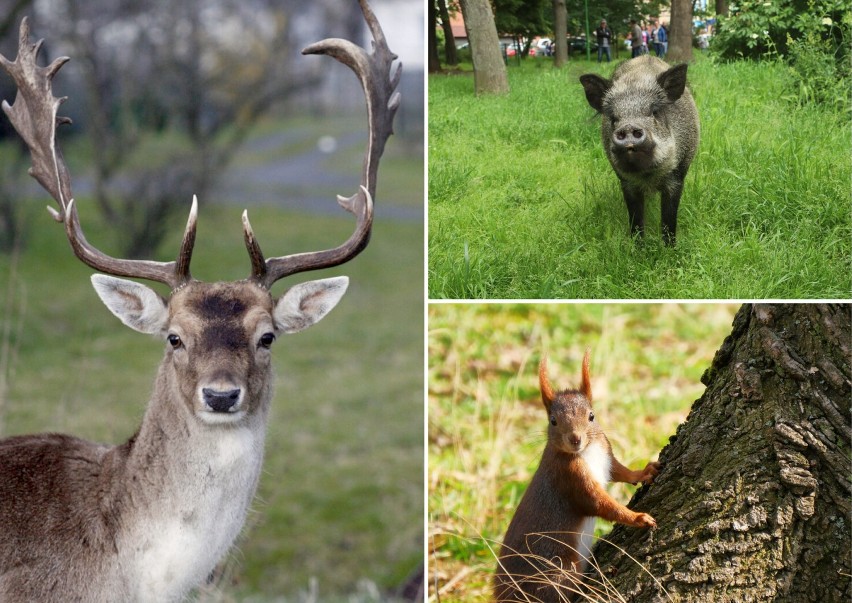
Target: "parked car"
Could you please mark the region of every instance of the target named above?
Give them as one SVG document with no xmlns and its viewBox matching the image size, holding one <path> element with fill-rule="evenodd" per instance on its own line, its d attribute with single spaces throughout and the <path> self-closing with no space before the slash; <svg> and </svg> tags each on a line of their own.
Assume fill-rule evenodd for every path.
<svg viewBox="0 0 852 603">
<path fill-rule="evenodd" d="M 506 56 L 511 57 L 515 56 L 520 53 L 521 53 L 521 49 L 515 44 L 507 44 L 505 51 Z M 529 52 L 529 56 L 536 56 L 536 47 L 532 46 Z"/>
<path fill-rule="evenodd" d="M 586 52 L 586 38 L 581 36 L 568 37 L 568 49 L 570 54 L 576 51 L 582 52 Z M 590 47 L 591 51 L 596 53 L 598 45 L 596 40 L 592 39 Z"/>
</svg>

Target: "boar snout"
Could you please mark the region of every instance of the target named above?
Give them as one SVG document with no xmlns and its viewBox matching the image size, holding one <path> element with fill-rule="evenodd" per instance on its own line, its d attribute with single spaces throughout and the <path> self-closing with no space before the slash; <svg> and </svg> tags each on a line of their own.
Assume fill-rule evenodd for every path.
<svg viewBox="0 0 852 603">
<path fill-rule="evenodd" d="M 640 127 L 632 125 L 626 125 L 615 131 L 613 135 L 613 141 L 616 146 L 628 149 L 645 144 L 647 139 L 645 130 Z"/>
<path fill-rule="evenodd" d="M 651 133 L 645 128 L 637 124 L 626 124 L 617 128 L 611 135 L 612 145 L 611 151 L 619 169 L 626 173 L 637 174 L 645 173 L 654 168 L 656 161 L 655 151 L 657 146 Z"/>
</svg>

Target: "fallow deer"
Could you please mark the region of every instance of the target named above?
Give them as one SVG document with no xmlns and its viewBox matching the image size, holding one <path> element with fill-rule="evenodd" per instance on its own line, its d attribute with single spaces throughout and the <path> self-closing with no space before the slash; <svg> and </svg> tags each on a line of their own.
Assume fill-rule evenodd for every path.
<svg viewBox="0 0 852 603">
<path fill-rule="evenodd" d="M 27 20 L 21 23 L 18 56 L 13 63 L 0 55 L 0 64 L 13 78 L 19 90 L 13 105 L 3 102 L 3 109 L 30 149 L 33 164 L 30 172 L 59 205 L 50 212 L 62 224 L 76 257 L 102 274 L 91 276 L 94 288 L 109 310 L 131 329 L 163 337 L 166 349 L 141 426 L 130 440 L 118 446 L 100 445 L 67 435 L 49 434 L 18 436 L 0 440 L 0 602 L 107 601 L 178 601 L 205 580 L 239 535 L 258 482 L 273 381 L 269 349 L 278 335 L 299 332 L 323 318 L 343 296 L 349 282 L 345 276 L 296 284 L 276 301 L 269 290 L 277 280 L 297 273 L 339 265 L 357 256 L 369 244 L 378 165 L 399 104 L 398 85 L 401 67 L 387 45 L 384 34 L 366 0 L 358 0 L 374 41 L 371 53 L 346 40 L 327 39 L 305 48 L 303 54 L 327 54 L 353 69 L 363 87 L 367 103 L 369 134 L 359 191 L 348 198 L 338 197 L 339 205 L 356 216 L 355 232 L 338 248 L 265 259 L 244 211 L 242 218 L 245 242 L 251 262 L 251 275 L 242 281 L 205 283 L 191 277 L 190 263 L 196 232 L 197 204 L 194 200 L 177 259 L 171 262 L 119 259 L 104 254 L 86 241 L 72 194 L 70 176 L 56 142 L 56 128 L 69 120 L 57 114 L 63 99 L 53 97 L 52 80 L 68 58 L 61 56 L 44 68 L 36 63 L 41 41 L 31 45 Z M 115 277 L 130 277 L 163 283 L 172 289 L 167 300 L 146 285 Z"/>
</svg>

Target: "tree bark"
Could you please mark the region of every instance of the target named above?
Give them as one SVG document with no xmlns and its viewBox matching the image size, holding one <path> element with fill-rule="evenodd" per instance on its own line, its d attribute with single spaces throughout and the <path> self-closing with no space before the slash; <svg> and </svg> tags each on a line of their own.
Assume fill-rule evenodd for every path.
<svg viewBox="0 0 852 603">
<path fill-rule="evenodd" d="M 728 0 L 715 0 L 715 9 L 717 17 L 720 16 L 728 16 L 729 12 L 729 7 Z"/>
<path fill-rule="evenodd" d="M 664 468 L 653 485 L 638 490 L 628 507 L 654 515 L 659 527 L 651 532 L 619 526 L 605 539 L 630 554 L 637 561 L 601 540 L 593 551 L 602 573 L 629 602 L 667 601 L 663 587 L 672 601 L 781 602 L 849 601 L 852 596 L 850 557 L 850 439 L 850 398 L 852 390 L 850 305 L 769 304 L 742 306 L 734 321 L 732 330 L 701 380 L 708 387 L 659 456 Z"/>
<path fill-rule="evenodd" d="M 444 35 L 444 56 L 446 64 L 452 66 L 458 65 L 458 57 L 450 19 L 450 15 L 447 6 L 446 0 L 437 0 L 437 7 Z"/>
<path fill-rule="evenodd" d="M 568 56 L 567 47 L 567 12 L 565 0 L 553 0 L 554 22 L 554 42 L 555 46 L 554 59 L 554 67 L 562 67 L 567 61 Z"/>
<path fill-rule="evenodd" d="M 427 25 L 428 73 L 438 73 L 441 69 L 441 65 L 438 50 L 437 34 L 436 30 L 437 26 L 437 6 L 435 0 L 429 0 L 428 4 Z"/>
<path fill-rule="evenodd" d="M 503 59 L 492 11 L 488 0 L 460 0 L 463 15 L 470 45 L 474 72 L 475 93 L 479 95 L 486 94 L 505 94 L 509 92 L 506 68 Z"/>
<path fill-rule="evenodd" d="M 693 11 L 692 0 L 672 0 L 669 38 L 669 48 L 666 57 L 669 62 L 680 62 L 691 61 L 693 57 L 692 40 L 692 25 Z"/>
</svg>

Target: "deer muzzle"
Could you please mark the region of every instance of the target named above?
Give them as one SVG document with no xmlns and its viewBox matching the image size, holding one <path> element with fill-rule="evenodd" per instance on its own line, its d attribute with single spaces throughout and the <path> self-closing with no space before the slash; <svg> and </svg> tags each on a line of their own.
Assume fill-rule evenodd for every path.
<svg viewBox="0 0 852 603">
<path fill-rule="evenodd" d="M 238 388 L 223 391 L 210 388 L 202 388 L 202 396 L 206 410 L 218 413 L 228 413 L 235 412 L 239 409 L 242 396 L 242 390 Z"/>
</svg>

